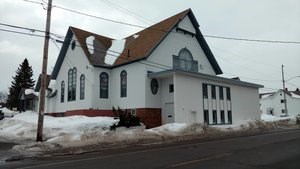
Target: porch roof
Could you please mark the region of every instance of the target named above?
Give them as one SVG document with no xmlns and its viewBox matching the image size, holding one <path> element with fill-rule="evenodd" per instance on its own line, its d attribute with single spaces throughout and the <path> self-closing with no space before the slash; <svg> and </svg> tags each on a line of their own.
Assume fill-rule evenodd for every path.
<svg viewBox="0 0 300 169">
<path fill-rule="evenodd" d="M 203 79 L 219 82 L 224 83 L 240 86 L 246 87 L 257 88 L 263 88 L 264 86 L 262 85 L 246 82 L 238 80 L 221 77 L 212 75 L 205 74 L 197 72 L 186 71 L 177 69 L 168 69 L 170 70 L 166 70 L 158 72 L 148 72 L 148 77 L 153 78 L 164 78 L 172 76 L 176 74 L 182 74 L 180 75 L 190 76 Z"/>
</svg>

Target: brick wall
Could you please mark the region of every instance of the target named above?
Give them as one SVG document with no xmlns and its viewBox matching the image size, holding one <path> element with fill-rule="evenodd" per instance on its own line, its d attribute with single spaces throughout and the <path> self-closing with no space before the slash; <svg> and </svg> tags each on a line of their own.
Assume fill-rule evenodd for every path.
<svg viewBox="0 0 300 169">
<path fill-rule="evenodd" d="M 161 117 L 161 109 L 159 108 L 140 108 L 135 110 L 137 115 L 141 120 L 141 122 L 145 124 L 147 128 L 151 128 L 161 126 L 162 122 Z"/>
<path fill-rule="evenodd" d="M 161 117 L 161 109 L 159 108 L 139 108 L 137 109 L 136 110 L 136 115 L 140 118 L 142 123 L 146 125 L 147 128 L 151 128 L 161 126 L 162 122 Z M 95 110 L 83 109 L 81 110 L 73 110 L 64 112 L 52 113 L 47 113 L 44 115 L 48 115 L 56 117 L 60 117 L 76 115 L 84 115 L 90 117 L 102 116 L 115 117 L 115 116 L 112 110 Z"/>
</svg>

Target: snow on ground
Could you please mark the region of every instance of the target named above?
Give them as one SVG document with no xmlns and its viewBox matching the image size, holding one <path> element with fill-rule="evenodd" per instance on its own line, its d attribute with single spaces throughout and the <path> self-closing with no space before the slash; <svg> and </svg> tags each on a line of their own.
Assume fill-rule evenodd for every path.
<svg viewBox="0 0 300 169">
<path fill-rule="evenodd" d="M 110 130 L 110 126 L 119 122 L 111 117 L 94 117 L 78 116 L 58 117 L 44 116 L 44 120 L 43 137 L 45 141 L 42 143 L 35 143 L 37 127 L 38 114 L 34 112 L 28 111 L 27 112 L 18 114 L 11 118 L 6 118 L 0 122 L 0 140 L 19 142 L 28 144 L 18 145 L 13 149 L 23 153 L 36 153 L 56 151 L 63 151 L 67 149 L 74 151 L 86 151 L 82 147 L 94 148 L 114 146 L 120 146 L 128 144 L 146 144 L 154 142 L 162 142 L 167 141 L 170 139 L 186 139 L 190 136 L 210 134 L 222 135 L 222 132 L 229 133 L 235 131 L 242 132 L 246 131 L 275 129 L 281 126 L 287 126 L 291 124 L 295 124 L 294 118 L 290 117 L 278 118 L 263 114 L 261 116 L 263 121 L 257 120 L 247 120 L 241 121 L 233 125 L 221 125 L 211 126 L 203 124 L 169 123 L 152 129 L 145 129 L 145 126 L 141 126 L 129 128 L 122 127 L 115 130 Z"/>
<path fill-rule="evenodd" d="M 96 131 L 101 133 L 101 132 L 109 129 L 111 125 L 118 123 L 118 120 L 116 120 L 111 117 L 92 117 L 80 116 L 58 117 L 44 116 L 44 121 L 43 136 L 45 140 L 49 141 L 60 140 L 66 137 L 68 138 L 68 141 L 76 140 L 80 140 L 82 136 L 87 133 L 92 133 Z M 0 121 L 0 140 L 15 141 L 32 141 L 36 139 L 37 128 L 38 114 L 32 111 L 28 111 L 23 113 L 18 114 L 11 118 L 6 118 Z"/>
<path fill-rule="evenodd" d="M 12 111 L 8 109 L 5 107 L 4 108 L 0 108 L 0 109 L 2 112 L 3 114 L 4 112 L 4 116 L 7 117 L 13 117 L 14 115 L 20 113 L 18 112 Z"/>
<path fill-rule="evenodd" d="M 296 117 L 292 116 L 283 117 L 279 117 L 271 115 L 270 115 L 263 113 L 261 114 L 261 118 L 263 121 L 267 121 L 271 122 L 273 121 L 288 120 L 295 121 L 296 119 Z"/>
</svg>

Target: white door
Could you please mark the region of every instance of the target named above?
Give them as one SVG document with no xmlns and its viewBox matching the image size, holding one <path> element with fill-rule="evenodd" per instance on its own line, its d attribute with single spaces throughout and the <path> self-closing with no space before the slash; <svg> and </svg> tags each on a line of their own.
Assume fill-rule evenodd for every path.
<svg viewBox="0 0 300 169">
<path fill-rule="evenodd" d="M 166 118 L 166 123 L 174 123 L 174 104 L 173 102 L 171 103 L 165 103 L 165 113 L 166 117 L 165 120 Z"/>
</svg>

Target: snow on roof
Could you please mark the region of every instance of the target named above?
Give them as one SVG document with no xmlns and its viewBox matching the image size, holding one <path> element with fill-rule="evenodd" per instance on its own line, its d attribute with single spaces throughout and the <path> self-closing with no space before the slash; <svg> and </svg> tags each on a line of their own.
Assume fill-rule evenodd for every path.
<svg viewBox="0 0 300 169">
<path fill-rule="evenodd" d="M 95 38 L 94 36 L 90 36 L 86 38 L 86 42 L 89 53 L 92 54 L 94 53 L 94 46 L 93 46 Z"/>
<path fill-rule="evenodd" d="M 107 51 L 105 58 L 105 63 L 111 65 L 113 65 L 115 61 L 120 55 L 123 51 L 125 47 L 125 45 L 126 39 L 122 39 L 120 40 L 112 40 L 112 44 L 110 48 Z"/>
<path fill-rule="evenodd" d="M 135 38 L 135 39 L 139 37 L 139 36 L 140 35 L 136 34 L 132 36 Z"/>
<path fill-rule="evenodd" d="M 292 92 L 291 93 L 291 94 L 293 98 L 297 98 L 300 99 L 300 95 L 296 94 Z"/>
<path fill-rule="evenodd" d="M 39 94 L 39 92 L 35 92 L 34 89 L 25 89 L 25 95 L 35 94 L 33 95 L 38 96 Z"/>
<path fill-rule="evenodd" d="M 265 95 L 261 95 L 261 99 L 267 98 L 273 95 L 274 94 L 263 94 Z"/>
</svg>

